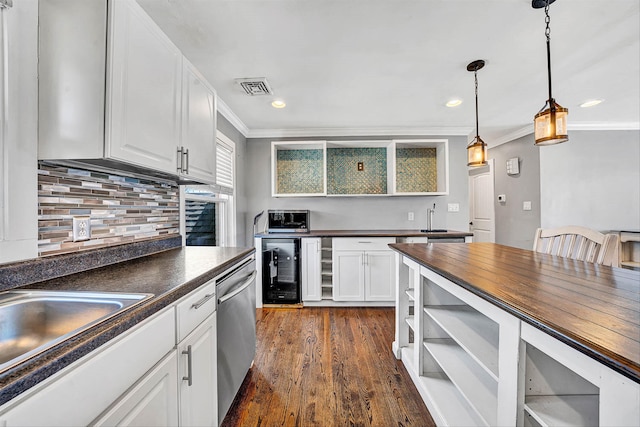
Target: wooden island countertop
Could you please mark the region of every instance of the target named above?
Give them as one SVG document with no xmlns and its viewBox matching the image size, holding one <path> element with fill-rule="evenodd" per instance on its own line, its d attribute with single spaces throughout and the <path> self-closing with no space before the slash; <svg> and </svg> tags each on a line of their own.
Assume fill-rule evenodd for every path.
<svg viewBox="0 0 640 427">
<path fill-rule="evenodd" d="M 432 244 L 390 244 L 391 248 L 476 295 L 484 299 L 638 383 L 640 383 L 640 272 L 588 263 L 491 243 L 479 243 L 459 244 L 436 243 Z"/>
</svg>

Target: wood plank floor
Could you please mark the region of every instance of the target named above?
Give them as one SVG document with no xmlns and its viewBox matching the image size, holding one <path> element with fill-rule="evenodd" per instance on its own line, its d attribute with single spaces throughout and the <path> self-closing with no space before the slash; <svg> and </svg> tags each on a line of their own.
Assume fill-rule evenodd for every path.
<svg viewBox="0 0 640 427">
<path fill-rule="evenodd" d="M 223 426 L 261 427 L 282 426 L 416 426 L 427 427 L 435 425 L 402 363 L 393 356 L 391 349 L 394 333 L 394 308 L 325 308 L 296 309 L 264 308 L 257 311 L 257 352 L 255 361 L 224 421 Z"/>
</svg>

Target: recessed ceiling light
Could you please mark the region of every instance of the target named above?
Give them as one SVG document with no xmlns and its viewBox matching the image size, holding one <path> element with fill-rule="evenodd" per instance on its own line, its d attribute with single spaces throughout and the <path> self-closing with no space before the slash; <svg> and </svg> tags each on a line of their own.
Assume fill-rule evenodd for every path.
<svg viewBox="0 0 640 427">
<path fill-rule="evenodd" d="M 459 99 L 451 99 L 445 104 L 446 106 L 451 108 L 456 107 L 462 104 L 463 101 Z"/>
<path fill-rule="evenodd" d="M 282 100 L 278 99 L 276 100 L 274 100 L 271 104 L 273 107 L 279 109 L 284 108 L 286 107 L 286 103 Z"/>
<path fill-rule="evenodd" d="M 595 106 L 603 102 L 605 100 L 601 99 L 591 99 L 593 100 L 588 100 L 579 105 L 581 106 L 580 107 L 586 108 Z"/>
</svg>

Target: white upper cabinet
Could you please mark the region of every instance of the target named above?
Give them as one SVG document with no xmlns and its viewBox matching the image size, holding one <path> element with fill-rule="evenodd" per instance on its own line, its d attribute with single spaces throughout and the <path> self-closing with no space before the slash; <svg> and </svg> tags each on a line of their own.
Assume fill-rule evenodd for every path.
<svg viewBox="0 0 640 427">
<path fill-rule="evenodd" d="M 135 0 L 40 0 L 40 31 L 39 93 L 40 99 L 39 158 L 50 160 L 75 160 L 116 169 L 132 169 L 145 173 L 167 174 L 169 178 L 187 178 L 195 182 L 215 183 L 215 151 L 216 115 L 215 92 Z"/>
<path fill-rule="evenodd" d="M 182 157 L 181 168 L 180 172 L 185 178 L 198 179 L 209 182 L 214 183 L 216 179 L 216 94 L 214 90 L 192 64 L 185 58 L 183 62 L 183 96 L 182 143 L 179 152 Z"/>
<path fill-rule="evenodd" d="M 0 263 L 15 261 L 37 257 L 37 176 L 36 172 L 37 142 L 37 124 L 38 114 L 37 99 L 38 23 L 37 18 L 38 0 L 23 0 L 14 2 L 13 7 L 0 8 Z"/>
<path fill-rule="evenodd" d="M 107 58 L 110 58 L 107 70 L 107 109 L 106 116 L 108 125 L 105 152 L 105 156 L 172 173 L 176 172 L 177 159 L 177 147 L 180 141 L 182 66 L 182 54 L 135 1 L 112 1 L 110 11 L 110 40 Z"/>
</svg>

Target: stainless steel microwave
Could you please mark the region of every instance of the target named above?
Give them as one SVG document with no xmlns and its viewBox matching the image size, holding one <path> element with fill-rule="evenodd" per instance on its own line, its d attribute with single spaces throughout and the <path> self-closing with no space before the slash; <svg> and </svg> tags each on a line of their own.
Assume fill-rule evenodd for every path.
<svg viewBox="0 0 640 427">
<path fill-rule="evenodd" d="M 267 228 L 269 233 L 307 233 L 310 229 L 310 210 L 268 210 L 268 224 Z"/>
</svg>

